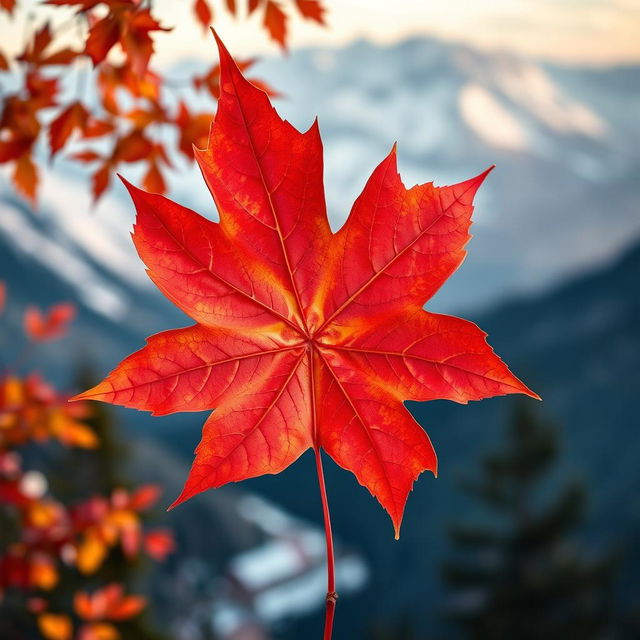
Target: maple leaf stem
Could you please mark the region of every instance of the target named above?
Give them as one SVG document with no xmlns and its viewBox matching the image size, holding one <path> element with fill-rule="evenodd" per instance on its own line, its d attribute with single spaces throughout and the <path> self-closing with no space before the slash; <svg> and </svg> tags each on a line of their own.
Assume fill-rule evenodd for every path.
<svg viewBox="0 0 640 640">
<path fill-rule="evenodd" d="M 332 636 L 333 623 L 336 603 L 338 596 L 335 590 L 335 562 L 333 538 L 327 494 L 320 449 L 318 445 L 314 447 L 315 454 L 316 466 L 323 512 L 327 552 L 327 588 L 324 640 L 331 640 Z"/>
</svg>

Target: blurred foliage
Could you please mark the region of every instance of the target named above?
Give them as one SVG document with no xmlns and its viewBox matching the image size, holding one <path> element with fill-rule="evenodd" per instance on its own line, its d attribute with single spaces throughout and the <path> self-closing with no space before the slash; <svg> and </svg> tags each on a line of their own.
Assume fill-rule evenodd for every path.
<svg viewBox="0 0 640 640">
<path fill-rule="evenodd" d="M 11 59 L 0 50 L 0 75 L 21 81 L 15 93 L 4 92 L 0 116 L 0 163 L 9 163 L 13 169 L 12 177 L 15 188 L 35 204 L 43 154 L 36 153 L 39 146 L 46 143 L 51 159 L 63 150 L 67 160 L 92 166 L 92 192 L 96 200 L 104 193 L 121 163 L 142 163 L 146 166 L 142 185 L 149 191 L 164 193 L 166 189 L 165 175 L 181 152 L 189 162 L 193 160 L 192 145 L 205 148 L 214 105 L 220 94 L 217 63 L 203 73 L 174 82 L 152 68 L 155 34 L 172 29 L 164 27 L 151 2 L 143 0 L 48 0 L 35 7 L 22 8 L 22 2 L 7 0 L 0 2 L 0 17 L 11 17 L 22 10 L 31 29 L 22 52 Z M 262 25 L 273 40 L 286 50 L 289 35 L 288 14 L 280 0 L 249 0 L 245 3 L 226 0 L 224 9 L 234 16 L 262 14 Z M 319 0 L 287 0 L 290 10 L 305 19 L 324 25 L 324 8 Z M 192 0 L 194 17 L 208 32 L 208 26 L 216 21 L 213 3 L 208 0 Z M 196 91 L 214 100 L 209 110 L 193 113 L 187 106 L 185 96 Z M 97 97 L 87 88 L 88 78 L 97 86 Z M 68 46 L 70 32 L 77 34 L 74 45 Z M 254 62 L 249 60 L 242 64 L 246 68 Z M 268 92 L 270 87 L 255 81 Z"/>
<path fill-rule="evenodd" d="M 33 307 L 25 310 L 25 335 L 29 342 L 19 361 L 0 373 L 0 616 L 2 637 L 17 639 L 46 638 L 50 640 L 160 640 L 163 636 L 154 631 L 141 614 L 147 605 L 144 597 L 128 593 L 146 560 L 162 561 L 175 548 L 172 533 L 165 528 L 149 529 L 144 523 L 160 492 L 154 485 L 130 486 L 120 475 L 122 449 L 105 409 L 90 410 L 85 403 L 69 403 L 67 395 L 61 394 L 34 373 L 22 375 L 16 372 L 36 343 L 64 335 L 74 314 L 68 303 L 39 316 L 35 331 Z"/>
</svg>

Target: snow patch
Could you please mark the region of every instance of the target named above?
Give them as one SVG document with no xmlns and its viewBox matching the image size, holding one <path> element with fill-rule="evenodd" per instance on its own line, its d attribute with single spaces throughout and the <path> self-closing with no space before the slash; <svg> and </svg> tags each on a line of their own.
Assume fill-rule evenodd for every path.
<svg viewBox="0 0 640 640">
<path fill-rule="evenodd" d="M 133 247 L 130 236 L 135 210 L 132 204 L 126 207 L 112 195 L 107 195 L 97 211 L 92 211 L 91 196 L 86 183 L 67 179 L 55 172 L 45 172 L 40 189 L 40 198 L 53 212 L 45 217 L 46 222 L 51 224 L 59 236 L 58 241 L 65 244 L 71 250 L 79 248 L 106 270 L 122 280 L 137 287 L 146 289 L 150 287 L 150 283 L 138 258 Z"/>
<path fill-rule="evenodd" d="M 469 83 L 462 87 L 459 96 L 459 109 L 464 121 L 483 141 L 495 147 L 516 151 L 523 151 L 529 148 L 526 130 L 514 115 L 496 98 L 480 85 Z"/>
<path fill-rule="evenodd" d="M 579 134 L 596 139 L 603 139 L 607 133 L 606 123 L 595 113 L 583 104 L 568 98 L 539 66 L 532 64 L 524 64 L 517 67 L 500 68 L 496 70 L 496 84 L 512 101 L 533 115 L 551 129 L 557 132 L 568 134 Z"/>
<path fill-rule="evenodd" d="M 113 320 L 121 320 L 126 312 L 127 305 L 121 292 L 110 286 L 84 261 L 78 258 L 55 240 L 48 237 L 37 231 L 17 209 L 5 203 L 0 203 L 0 232 L 7 236 L 13 246 L 32 259 L 58 275 L 60 279 L 67 282 L 76 289 L 81 300 L 95 311 Z"/>
</svg>

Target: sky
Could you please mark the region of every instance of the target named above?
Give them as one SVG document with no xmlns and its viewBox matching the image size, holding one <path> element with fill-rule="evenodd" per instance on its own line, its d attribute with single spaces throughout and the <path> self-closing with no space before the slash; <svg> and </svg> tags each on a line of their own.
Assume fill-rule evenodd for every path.
<svg viewBox="0 0 640 640">
<path fill-rule="evenodd" d="M 605 64 L 624 62 L 640 62 L 640 0 L 323 0 L 328 10 L 327 30 L 297 18 L 291 20 L 292 46 L 319 45 L 335 46 L 363 37 L 382 43 L 391 43 L 413 35 L 432 35 L 485 48 L 512 50 L 527 55 L 571 63 Z M 231 19 L 219 5 L 215 18 L 217 28 L 227 43 L 240 55 L 264 54 L 276 50 L 259 27 L 257 16 L 248 21 Z M 198 57 L 208 55 L 208 43 L 199 36 L 197 27 L 184 20 L 182 13 L 187 0 L 155 0 L 159 13 L 165 15 L 168 24 L 182 25 L 163 38 L 173 41 L 171 47 Z M 158 60 L 175 54 L 168 50 Z M 292 0 L 282 0 L 283 7 L 289 5 Z"/>
<path fill-rule="evenodd" d="M 604 65 L 615 63 L 640 62 L 640 0 L 323 0 L 327 10 L 327 29 L 296 17 L 290 21 L 292 47 L 313 45 L 338 46 L 362 37 L 381 43 L 392 43 L 410 36 L 435 36 L 483 48 L 513 51 L 530 56 L 568 63 Z M 192 18 L 192 0 L 154 0 L 155 11 L 173 31 L 157 36 L 157 65 L 165 66 L 185 57 L 210 59 L 212 42 Z M 255 15 L 248 19 L 233 19 L 225 12 L 223 0 L 211 0 L 214 7 L 214 24 L 235 55 L 245 56 L 277 52 L 277 47 L 269 40 L 259 24 L 260 16 Z M 11 53 L 20 48 L 23 35 L 25 15 L 38 6 L 38 0 L 22 0 L 22 8 L 14 19 L 0 18 L 0 31 L 5 52 Z M 290 7 L 294 0 L 280 0 L 283 7 Z M 42 7 L 38 7 L 36 13 L 42 13 Z"/>
</svg>

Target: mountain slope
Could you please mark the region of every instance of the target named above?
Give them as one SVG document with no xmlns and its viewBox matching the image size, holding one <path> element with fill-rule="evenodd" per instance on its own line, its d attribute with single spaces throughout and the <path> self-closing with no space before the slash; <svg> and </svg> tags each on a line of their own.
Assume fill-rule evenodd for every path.
<svg viewBox="0 0 640 640">
<path fill-rule="evenodd" d="M 277 106 L 298 127 L 306 128 L 317 113 L 325 146 L 328 201 L 334 224 L 341 223 L 374 164 L 382 159 L 395 140 L 399 145 L 399 166 L 407 185 L 432 179 L 438 184 L 446 184 L 475 175 L 493 163 L 498 166 L 479 192 L 469 260 L 438 295 L 436 303 L 442 310 L 486 306 L 512 293 L 540 289 L 612 258 L 640 228 L 640 184 L 636 178 L 640 169 L 640 124 L 633 115 L 640 103 L 640 84 L 631 82 L 640 72 L 637 67 L 593 70 L 546 65 L 506 53 L 489 53 L 431 39 L 414 39 L 385 48 L 361 41 L 340 50 L 301 50 L 285 60 L 273 59 L 262 61 L 256 70 L 287 95 Z"/>
<path fill-rule="evenodd" d="M 630 547 L 640 531 L 639 467 L 640 445 L 637 436 L 637 391 L 640 381 L 640 299 L 637 294 L 637 283 L 640 278 L 640 243 L 619 260 L 590 275 L 571 282 L 544 295 L 518 299 L 474 318 L 490 335 L 491 343 L 519 375 L 544 398 L 542 403 L 525 399 L 546 418 L 560 425 L 561 459 L 554 479 L 577 475 L 588 486 L 589 526 L 581 533 L 593 549 L 612 543 L 627 543 Z M 446 402 L 408 403 L 415 416 L 428 431 L 439 455 L 439 479 L 422 476 L 410 495 L 400 540 L 394 544 L 389 522 L 377 503 L 343 470 L 327 464 L 329 494 L 335 531 L 343 540 L 362 549 L 372 568 L 370 588 L 349 607 L 349 614 L 337 617 L 337 640 L 361 636 L 378 614 L 394 622 L 406 615 L 429 637 L 442 637 L 440 610 L 444 602 L 439 570 L 447 548 L 446 525 L 466 512 L 465 519 L 471 518 L 469 502 L 456 487 L 458 477 L 474 471 L 482 454 L 498 444 L 515 399 L 498 398 L 464 406 Z M 249 482 L 249 486 L 299 514 L 319 522 L 319 508 L 313 496 L 313 460 L 304 458 L 282 475 Z M 635 551 L 625 562 L 630 594 L 639 591 L 640 559 Z"/>
<path fill-rule="evenodd" d="M 424 37 L 385 47 L 361 41 L 340 49 L 295 50 L 290 56 L 262 60 L 254 71 L 287 95 L 277 108 L 300 128 L 306 128 L 318 113 L 325 150 L 325 174 L 332 225 L 340 225 L 375 164 L 398 142 L 400 170 L 407 184 L 433 179 L 439 185 L 465 179 L 495 163 L 497 167 L 478 194 L 469 259 L 433 301 L 440 311 L 486 307 L 514 293 L 538 290 L 612 258 L 640 229 L 640 182 L 640 122 L 634 115 L 640 105 L 639 67 L 599 69 L 556 67 L 505 53 L 489 53 Z M 119 181 L 93 214 L 86 180 L 76 166 L 60 157 L 45 175 L 40 213 L 28 219 L 28 224 L 67 252 L 46 266 L 72 283 L 81 298 L 100 313 L 126 316 L 127 307 L 138 307 L 139 291 L 150 291 L 128 237 L 133 210 Z M 181 170 L 170 177 L 171 196 L 185 205 L 215 218 L 215 207 L 197 169 L 176 161 Z M 15 251 L 36 259 L 51 253 L 51 247 L 24 249 L 23 225 L 7 225 L 5 212 L 18 206 L 0 171 L 0 252 Z M 176 76 L 205 64 L 185 61 L 171 72 Z M 105 286 L 103 270 L 126 286 Z M 135 182 L 140 168 L 127 165 L 127 176 Z M 148 331 L 163 327 L 163 323 L 145 323 Z M 186 93 L 185 100 L 196 101 L 196 96 Z M 154 311 L 152 320 L 163 316 Z"/>
</svg>

